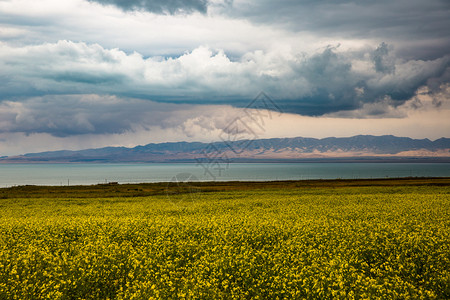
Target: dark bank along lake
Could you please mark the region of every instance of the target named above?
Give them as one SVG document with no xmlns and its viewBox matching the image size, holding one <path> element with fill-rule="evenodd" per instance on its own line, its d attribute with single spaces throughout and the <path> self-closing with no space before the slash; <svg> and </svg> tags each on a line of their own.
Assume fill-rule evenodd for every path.
<svg viewBox="0 0 450 300">
<path fill-rule="evenodd" d="M 109 182 L 128 183 L 161 182 L 173 181 L 178 174 L 183 173 L 192 174 L 191 179 L 203 181 L 258 181 L 281 180 L 330 179 L 387 178 L 410 177 L 450 177 L 450 163 L 234 163 L 227 165 L 200 165 L 193 163 L 156 163 L 152 164 L 0 164 L 0 187 L 6 187 L 18 185 L 86 185 Z M 179 174 L 178 180 L 185 180 L 189 176 Z"/>
</svg>

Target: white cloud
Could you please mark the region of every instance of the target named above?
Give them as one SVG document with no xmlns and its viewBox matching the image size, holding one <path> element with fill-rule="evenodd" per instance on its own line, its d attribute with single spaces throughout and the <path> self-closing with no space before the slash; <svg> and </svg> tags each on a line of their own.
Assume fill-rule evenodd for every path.
<svg viewBox="0 0 450 300">
<path fill-rule="evenodd" d="M 376 102 L 388 97 L 401 104 L 412 96 L 420 86 L 425 85 L 430 80 L 445 82 L 450 63 L 450 56 L 430 61 L 395 60 L 395 72 L 378 72 L 371 56 L 370 48 L 364 48 L 359 51 L 339 51 L 331 47 L 312 55 L 302 55 L 297 53 L 278 51 L 266 52 L 260 51 L 248 52 L 238 60 L 231 60 L 224 51 L 201 46 L 176 58 L 144 57 L 136 52 L 128 54 L 118 49 L 106 49 L 97 44 L 74 43 L 67 40 L 34 46 L 14 47 L 4 43 L 0 45 L 0 74 L 5 84 L 0 87 L 0 97 L 6 98 L 50 94 L 73 94 L 80 93 L 113 94 L 151 99 L 164 102 L 177 101 L 194 104 L 231 104 L 244 107 L 258 92 L 263 90 L 277 98 L 289 112 L 316 115 L 346 109 L 355 109 L 366 103 Z"/>
</svg>

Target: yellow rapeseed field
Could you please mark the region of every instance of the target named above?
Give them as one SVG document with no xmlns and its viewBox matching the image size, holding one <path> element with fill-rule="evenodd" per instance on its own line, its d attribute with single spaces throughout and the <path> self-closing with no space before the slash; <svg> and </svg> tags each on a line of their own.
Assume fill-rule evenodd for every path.
<svg viewBox="0 0 450 300">
<path fill-rule="evenodd" d="M 168 197 L 164 194 L 140 197 L 102 197 L 100 193 L 92 197 L 10 197 L 0 198 L 0 299 L 408 299 L 450 299 L 450 186 L 372 187 L 326 187 L 287 189 L 281 187 L 196 193 L 191 198 L 181 194 Z"/>
</svg>

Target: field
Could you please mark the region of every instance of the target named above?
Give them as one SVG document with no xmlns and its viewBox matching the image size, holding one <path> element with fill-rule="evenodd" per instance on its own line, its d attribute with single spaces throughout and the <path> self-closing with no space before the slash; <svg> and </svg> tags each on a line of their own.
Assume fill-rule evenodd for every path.
<svg viewBox="0 0 450 300">
<path fill-rule="evenodd" d="M 286 299 L 380 299 L 450 299 L 450 178 L 435 179 L 304 181 L 261 183 L 198 183 L 194 186 L 169 186 L 162 184 L 120 185 L 103 185 L 84 187 L 38 187 L 30 186 L 0 189 L 0 299 Z"/>
</svg>

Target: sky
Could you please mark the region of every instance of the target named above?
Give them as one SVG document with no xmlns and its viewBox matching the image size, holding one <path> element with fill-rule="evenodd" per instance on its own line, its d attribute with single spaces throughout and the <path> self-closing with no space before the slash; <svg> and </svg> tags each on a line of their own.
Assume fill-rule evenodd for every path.
<svg viewBox="0 0 450 300">
<path fill-rule="evenodd" d="M 434 139 L 450 136 L 450 4 L 447 0 L 332 1 L 288 0 L 273 1 L 263 0 L 129 0 L 0 0 L 0 156 L 63 149 L 78 149 L 118 146 L 132 147 L 149 143 L 184 141 L 216 142 L 239 120 L 243 121 L 242 133 L 258 138 L 351 136 L 360 134 L 389 135 Z"/>
</svg>

